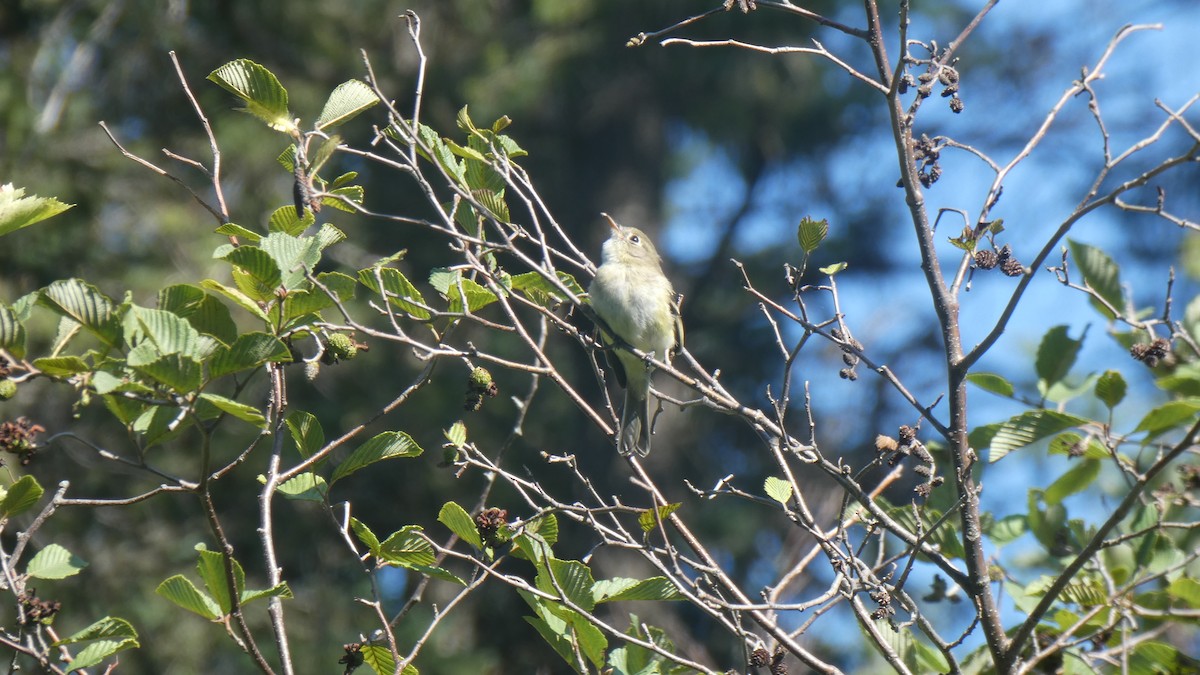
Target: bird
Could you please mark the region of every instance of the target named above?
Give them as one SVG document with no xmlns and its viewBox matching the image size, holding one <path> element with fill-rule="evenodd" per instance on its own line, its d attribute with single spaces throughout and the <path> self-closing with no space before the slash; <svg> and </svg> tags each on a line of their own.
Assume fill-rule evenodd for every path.
<svg viewBox="0 0 1200 675">
<path fill-rule="evenodd" d="M 651 425 L 649 392 L 652 367 L 646 360 L 630 351 L 628 346 L 667 362 L 675 350 L 683 346 L 683 329 L 676 295 L 670 281 L 662 270 L 661 259 L 650 238 L 640 229 L 619 225 L 609 214 L 603 213 L 611 229 L 610 237 L 602 244 L 600 265 L 588 289 L 589 302 L 602 323 L 602 340 L 610 349 L 607 359 L 618 382 L 625 390 L 618 441 L 618 452 L 626 456 L 632 453 L 644 458 L 649 452 L 651 444 Z"/>
</svg>

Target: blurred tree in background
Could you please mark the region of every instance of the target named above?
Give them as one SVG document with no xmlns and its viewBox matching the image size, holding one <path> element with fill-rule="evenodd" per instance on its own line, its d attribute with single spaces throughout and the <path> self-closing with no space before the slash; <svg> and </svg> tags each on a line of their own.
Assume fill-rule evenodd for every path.
<svg viewBox="0 0 1200 675">
<path fill-rule="evenodd" d="M 420 62 L 402 15 L 417 12 L 426 57 L 421 121 L 448 137 L 464 104 L 481 128 L 502 115 L 513 120 L 506 133 L 530 154 L 519 162 L 570 239 L 594 261 L 607 232 L 600 211 L 646 230 L 659 244 L 682 302 L 689 350 L 700 364 L 720 364 L 722 384 L 736 397 L 768 409 L 766 381 L 779 393 L 776 339 L 744 285 L 744 279 L 771 280 L 769 297 L 787 303 L 792 291 L 779 283 L 784 263 L 797 264 L 796 226 L 806 215 L 831 221 L 822 260 L 847 262 L 842 293 L 856 304 L 856 335 L 929 405 L 945 387 L 942 333 L 913 270 L 918 267 L 886 113 L 876 93 L 813 54 L 768 54 L 745 49 L 626 43 L 714 7 L 678 0 L 650 3 L 585 0 L 357 2 L 359 3 L 83 1 L 21 1 L 0 5 L 0 179 L 76 205 L 67 215 L 0 239 L 0 296 L 6 303 L 67 276 L 84 278 L 118 301 L 127 289 L 138 304 L 152 307 L 161 288 L 227 276 L 228 263 L 213 258 L 216 221 L 177 185 L 122 157 L 97 124 L 101 119 L 129 151 L 168 168 L 209 201 L 212 183 L 200 172 L 163 156 L 206 157 L 210 146 L 167 54 L 174 52 L 221 145 L 221 180 L 232 221 L 257 232 L 292 196 L 294 178 L 275 159 L 288 144 L 252 116 L 232 114 L 230 95 L 202 78 L 233 59 L 248 58 L 272 71 L 288 89 L 290 110 L 311 124 L 334 85 L 364 74 L 363 53 L 398 110 L 411 111 Z M 90 562 L 85 583 L 55 585 L 69 618 L 121 615 L 138 627 L 142 648 L 120 654 L 132 672 L 245 672 L 247 658 L 219 631 L 153 594 L 164 577 L 192 568 L 198 542 L 216 549 L 196 500 L 169 494 L 123 508 L 65 508 L 56 513 L 54 540 Z M 957 116 L 941 101 L 929 118 L 1003 157 L 1020 147 L 1051 104 L 1123 23 L 1159 19 L 1172 29 L 1198 17 L 1192 3 L 1181 0 L 1145 7 L 1076 2 L 1066 14 L 1016 17 L 997 11 L 958 53 L 965 111 Z M 778 472 L 754 428 L 733 416 L 669 406 L 646 466 L 671 502 L 685 502 L 690 522 L 729 575 L 751 589 L 771 583 L 814 539 L 778 512 L 766 520 L 753 500 L 698 500 L 686 484 L 707 489 L 731 473 L 749 487 Z M 329 503 L 349 502 L 374 532 L 386 533 L 414 523 L 434 531 L 442 504 L 456 497 L 472 515 L 483 506 L 526 507 L 517 489 L 501 480 L 479 504 L 464 501 L 491 483 L 486 473 L 438 465 L 445 431 L 462 417 L 466 370 L 442 366 L 405 404 L 371 422 L 366 431 L 406 430 L 426 454 L 405 464 L 382 464 L 333 485 Z M 588 489 L 542 455 L 572 454 L 597 493 L 649 507 L 623 460 L 579 407 L 546 383 L 532 394 L 526 373 L 491 368 L 500 396 L 468 416 L 472 444 L 505 448 L 507 469 L 561 484 L 560 500 L 588 502 Z M 349 600 L 373 594 L 329 514 L 306 501 L 276 501 L 275 528 L 279 555 L 294 600 L 287 601 L 294 662 L 331 672 L 342 647 L 377 623 L 372 609 Z M 522 618 L 530 609 L 512 589 L 498 584 L 475 591 L 435 632 L 417 662 L 424 673 L 557 671 L 563 662 Z M 812 381 L 823 449 L 857 468 L 873 459 L 876 434 L 918 421 L 914 410 L 879 377 L 839 378 L 845 350 L 832 343 L 806 350 L 795 377 Z M 426 367 L 412 349 L 359 335 L 371 352 L 324 370 L 312 384 L 289 391 L 290 407 L 315 413 L 330 440 L 368 420 Z M 349 239 L 328 251 L 318 271 L 351 273 L 403 249 L 399 268 L 430 297 L 429 270 L 461 263 L 461 254 L 434 232 L 351 212 L 328 217 Z M 762 2 L 758 12 L 721 11 L 668 34 L 769 46 L 827 46 L 860 72 L 875 73 L 871 53 L 849 37 Z M 1023 262 L 1033 258 L 1044 229 L 1070 211 L 1091 175 L 1075 171 L 1077 140 L 1048 140 L 1049 157 L 1015 187 L 1055 177 L 1063 197 L 1013 204 L 1000 198 L 995 214 L 1034 243 L 1011 240 Z M 70 479 L 72 496 L 121 499 L 153 489 L 162 480 L 136 468 L 118 468 L 66 437 L 28 467 L 46 487 Z M 28 415 L 52 433 L 67 431 L 114 450 L 129 442 L 100 404 L 74 405 L 76 391 L 36 379 L 0 408 L 6 420 Z M 710 667 L 737 665 L 743 650 L 697 608 L 679 602 L 629 607 L 676 640 L 679 653 Z M 256 521 L 235 516 L 255 512 L 265 453 L 253 453 L 246 471 L 214 484 L 213 497 L 253 586 L 266 579 Z M 411 179 L 359 155 L 338 153 L 328 174 L 356 171 L 372 212 L 436 221 L 438 211 Z M 1127 280 L 1142 268 L 1158 275 L 1136 289 L 1136 305 L 1161 301 L 1164 261 L 1176 261 L 1185 239 L 1141 235 L 1142 226 L 1108 220 L 1100 244 L 1135 256 L 1122 262 Z M 979 10 L 975 3 L 942 2 L 914 8 L 912 38 L 948 44 Z M 554 332 L 545 348 L 559 372 L 593 403 L 602 396 L 586 352 Z M 989 367 L 1030 388 L 1037 384 L 1028 357 L 1054 309 L 1032 302 L 1041 317 Z M 1145 133 L 1146 102 L 1183 73 L 1115 71 L 1144 86 L 1140 112 L 1114 104 L 1113 137 Z M 844 670 L 864 666 L 845 635 L 829 629 L 805 634 L 807 648 Z M 843 496 L 832 479 L 814 471 L 796 476 L 822 521 L 837 517 Z M 412 644 L 451 593 L 434 581 L 397 638 Z M 347 146 L 366 149 L 389 121 L 376 109 L 338 130 Z M 596 578 L 651 576 L 655 571 L 631 554 L 591 560 Z M 934 196 L 979 188 L 978 175 L 947 154 Z M 1178 212 L 1196 212 L 1194 165 L 1162 178 Z M 402 604 L 422 581 L 409 570 L 378 575 L 380 597 Z M 596 542 L 565 524 L 554 555 L 585 560 Z M 862 8 L 823 0 L 803 6 L 833 21 L 862 26 Z M 155 455 L 156 466 L 172 474 L 187 474 L 197 448 Z M 498 354 L 519 354 L 520 340 L 465 326 Z M 224 464 L 255 441 L 252 428 L 211 450 Z M 46 353 L 56 333 L 51 321 L 30 332 L 30 353 Z M 972 212 L 940 221 L 939 243 L 974 224 Z M 883 493 L 903 505 L 921 478 L 910 474 Z M 793 584 L 794 593 L 831 583 L 827 569 Z M 535 415 L 510 439 L 522 403 L 537 402 Z M 875 292 L 913 284 L 911 305 Z M 245 385 L 255 404 L 269 395 L 262 376 Z M 1023 409 L 1006 400 L 982 424 Z M 1000 286 L 987 277 L 974 292 L 986 298 Z M 658 382 L 672 396 L 691 398 L 681 384 Z M 1083 104 L 1067 127 L 1092 124 Z M 824 316 L 835 310 L 824 296 L 810 302 Z M 894 27 L 897 8 L 886 3 L 885 25 Z M 1176 292 L 1195 288 L 1181 273 Z M 811 268 L 804 283 L 824 284 Z M 266 634 L 266 616 L 250 627 Z"/>
</svg>

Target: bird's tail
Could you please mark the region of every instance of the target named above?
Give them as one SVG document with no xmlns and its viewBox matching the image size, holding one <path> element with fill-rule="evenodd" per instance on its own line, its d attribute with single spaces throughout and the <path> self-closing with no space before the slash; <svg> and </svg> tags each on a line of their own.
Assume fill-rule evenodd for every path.
<svg viewBox="0 0 1200 675">
<path fill-rule="evenodd" d="M 651 445 L 650 402 L 648 395 L 638 397 L 632 387 L 626 390 L 625 401 L 622 411 L 621 431 L 618 450 L 623 455 L 635 454 L 641 457 L 648 456 Z"/>
</svg>

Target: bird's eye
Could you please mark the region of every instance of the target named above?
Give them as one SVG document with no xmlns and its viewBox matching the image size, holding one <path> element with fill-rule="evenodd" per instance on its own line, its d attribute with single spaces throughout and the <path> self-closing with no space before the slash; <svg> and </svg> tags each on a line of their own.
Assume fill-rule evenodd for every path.
<svg viewBox="0 0 1200 675">
<path fill-rule="evenodd" d="M 635 234 L 630 237 L 630 241 L 635 244 L 640 244 L 640 236 L 639 236 Z"/>
</svg>

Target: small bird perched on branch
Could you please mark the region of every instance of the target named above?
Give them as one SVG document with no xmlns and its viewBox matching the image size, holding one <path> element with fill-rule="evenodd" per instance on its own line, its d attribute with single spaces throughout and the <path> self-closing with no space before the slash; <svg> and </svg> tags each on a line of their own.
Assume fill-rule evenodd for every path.
<svg viewBox="0 0 1200 675">
<path fill-rule="evenodd" d="M 650 238 L 639 229 L 621 226 L 607 214 L 603 214 L 613 231 L 602 247 L 601 264 L 588 290 L 592 308 L 605 325 L 602 329 L 604 342 L 612 347 L 608 361 L 625 393 L 618 444 L 618 451 L 625 456 L 633 452 L 644 458 L 650 451 L 651 422 L 649 392 L 652 367 L 647 361 L 627 349 L 631 347 L 665 361 L 671 357 L 673 350 L 683 345 L 683 330 L 673 287 L 661 268 L 661 260 Z M 614 334 L 623 344 L 615 344 L 608 332 Z"/>
</svg>

